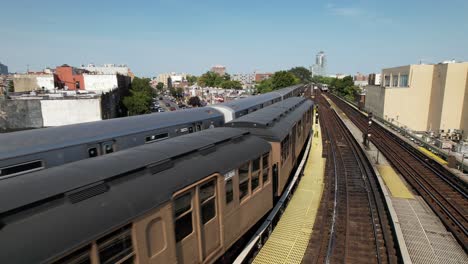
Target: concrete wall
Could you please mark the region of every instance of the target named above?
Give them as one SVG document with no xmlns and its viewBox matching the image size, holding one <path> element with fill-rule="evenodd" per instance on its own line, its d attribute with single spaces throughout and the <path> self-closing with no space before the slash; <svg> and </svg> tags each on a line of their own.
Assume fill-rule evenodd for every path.
<svg viewBox="0 0 468 264">
<path fill-rule="evenodd" d="M 14 75 L 13 79 L 14 85 L 14 92 L 27 92 L 32 91 L 37 89 L 37 83 L 36 76 L 30 75 Z"/>
<path fill-rule="evenodd" d="M 98 92 L 98 93 L 109 92 L 117 88 L 118 86 L 117 77 L 115 74 L 111 75 L 112 74 L 106 75 L 96 75 L 84 74 L 84 81 L 86 89 L 86 90 Z"/>
<path fill-rule="evenodd" d="M 385 88 L 380 86 L 372 85 L 368 85 L 370 86 L 366 86 L 366 93 L 365 108 L 368 112 L 372 112 L 374 116 L 377 116 L 381 118 L 385 118 L 384 114 L 385 94 Z"/>
<path fill-rule="evenodd" d="M 54 77 L 51 73 L 51 75 L 47 75 L 41 76 L 42 75 L 37 76 L 37 86 L 40 90 L 43 86 L 46 90 L 54 90 Z"/>
<path fill-rule="evenodd" d="M 446 130 L 448 129 L 452 130 L 461 128 L 462 112 L 463 106 L 464 104 L 465 90 L 467 79 L 466 74 L 468 71 L 468 63 L 453 63 L 449 64 L 435 65 L 436 68 L 443 66 L 447 69 L 446 72 L 445 92 L 443 97 L 442 106 L 442 110 L 440 120 L 440 129 Z"/>
<path fill-rule="evenodd" d="M 0 100 L 0 132 L 5 131 L 32 128 L 39 128 L 43 126 L 43 121 L 42 117 L 41 106 L 39 100 Z"/>
<path fill-rule="evenodd" d="M 431 95 L 433 69 L 433 65 L 410 65 L 408 66 L 399 67 L 388 69 L 384 69 L 382 72 L 382 76 L 390 75 L 391 76 L 408 74 L 408 87 L 385 87 L 384 119 L 393 119 L 397 125 L 404 126 L 416 131 L 424 131 L 428 129 L 428 122 L 429 106 Z M 391 77 L 391 79 L 391 85 L 393 82 Z"/>
<path fill-rule="evenodd" d="M 466 77 L 467 81 L 465 84 L 465 90 L 463 107 L 461 112 L 462 112 L 461 124 L 461 128 L 463 131 L 463 137 L 464 139 L 468 139 L 468 73 L 467 71 Z"/>
<path fill-rule="evenodd" d="M 90 99 L 68 100 L 42 100 L 40 101 L 42 112 L 43 120 L 43 126 L 47 127 L 50 126 L 56 126 L 80 123 L 101 120 L 101 108 L 100 99 L 98 98 L 96 99 Z"/>
</svg>

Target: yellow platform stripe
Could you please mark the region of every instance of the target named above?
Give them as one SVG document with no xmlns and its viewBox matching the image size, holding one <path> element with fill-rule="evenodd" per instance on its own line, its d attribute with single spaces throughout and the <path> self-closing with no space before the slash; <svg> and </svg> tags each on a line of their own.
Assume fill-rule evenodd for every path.
<svg viewBox="0 0 468 264">
<path fill-rule="evenodd" d="M 446 165 L 448 164 L 447 161 L 444 160 L 430 151 L 423 147 L 419 147 L 418 149 L 426 155 L 433 159 L 434 160 L 441 164 Z"/>
<path fill-rule="evenodd" d="M 314 126 L 314 133 L 308 159 L 304 171 L 304 175 L 300 181 L 298 187 L 274 231 L 273 232 L 252 263 L 301 263 L 303 257 L 307 248 L 310 237 L 312 233 L 317 211 L 319 207 L 323 189 L 323 180 L 325 165 L 325 160 L 322 156 L 322 142 L 319 124 Z"/>
<path fill-rule="evenodd" d="M 403 183 L 399 175 L 397 175 L 393 168 L 389 165 L 378 165 L 377 168 L 384 181 L 386 185 L 390 191 L 393 197 L 410 199 L 414 199 L 412 193 L 408 190 L 407 186 Z"/>
</svg>

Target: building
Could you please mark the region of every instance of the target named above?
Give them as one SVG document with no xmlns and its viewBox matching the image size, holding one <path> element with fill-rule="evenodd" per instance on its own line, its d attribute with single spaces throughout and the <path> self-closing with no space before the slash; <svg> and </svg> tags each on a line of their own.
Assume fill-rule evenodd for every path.
<svg viewBox="0 0 468 264">
<path fill-rule="evenodd" d="M 327 58 L 324 52 L 322 51 L 320 51 L 320 52 L 316 54 L 315 64 L 312 67 L 312 74 L 313 76 L 317 75 L 320 76 L 326 76 L 327 68 Z"/>
<path fill-rule="evenodd" d="M 234 74 L 231 76 L 231 80 L 238 81 L 242 83 L 244 89 L 249 88 L 251 88 L 255 82 L 255 77 L 257 76 L 253 73 L 249 73 L 245 74 L 243 73 L 239 73 L 241 74 Z"/>
<path fill-rule="evenodd" d="M 365 75 L 359 72 L 357 74 L 353 76 L 354 85 L 357 86 L 361 87 L 369 85 L 368 84 L 368 76 Z"/>
<path fill-rule="evenodd" d="M 371 85 L 377 85 L 377 86 L 381 85 L 381 74 L 379 73 L 375 74 L 377 73 L 371 73 L 370 75 L 369 73 L 368 80 L 368 84 Z"/>
<path fill-rule="evenodd" d="M 83 73 L 87 72 L 86 70 L 77 68 L 64 64 L 64 65 L 56 67 L 55 73 L 56 75 L 56 85 L 59 89 L 72 90 L 85 90 L 84 79 Z"/>
<path fill-rule="evenodd" d="M 5 65 L 1 63 L 0 64 L 0 75 L 8 75 L 8 67 Z"/>
<path fill-rule="evenodd" d="M 365 107 L 375 115 L 402 127 L 406 127 L 416 132 L 429 131 L 439 135 L 446 133 L 459 133 L 463 138 L 468 139 L 468 62 L 459 63 L 453 62 L 446 62 L 433 65 L 410 65 L 386 69 L 382 69 L 382 85 L 370 85 L 366 87 L 367 91 Z"/>
<path fill-rule="evenodd" d="M 256 73 L 255 76 L 255 82 L 258 83 L 262 81 L 270 78 L 273 74 L 274 73 Z"/>
<path fill-rule="evenodd" d="M 348 74 L 338 73 L 336 74 L 332 74 L 328 75 L 328 77 L 340 79 L 342 79 L 347 76 L 351 76 Z"/>
<path fill-rule="evenodd" d="M 38 90 L 54 90 L 55 86 L 54 74 L 50 73 L 40 72 L 35 73 L 21 74 L 14 74 L 13 77 L 14 88 L 14 92 L 28 92 Z"/>
<path fill-rule="evenodd" d="M 221 65 L 216 65 L 212 67 L 211 66 L 211 71 L 221 76 L 223 76 L 226 72 L 226 67 Z"/>
<path fill-rule="evenodd" d="M 80 69 L 83 69 L 91 73 L 103 74 L 105 75 L 114 74 L 118 74 L 128 76 L 130 76 L 131 72 L 127 65 L 123 64 L 119 65 L 111 64 L 105 64 L 102 66 L 96 66 L 93 64 L 88 64 L 87 66 L 81 65 Z"/>
<path fill-rule="evenodd" d="M 169 83 L 168 81 L 170 77 L 172 83 L 170 84 L 173 85 L 177 83 L 177 82 L 182 83 L 183 81 L 186 82 L 188 74 L 184 73 L 179 73 L 171 72 L 169 73 L 164 73 L 158 74 L 158 75 L 155 82 L 156 84 L 160 82 L 164 84 L 165 87 L 169 87 Z"/>
</svg>

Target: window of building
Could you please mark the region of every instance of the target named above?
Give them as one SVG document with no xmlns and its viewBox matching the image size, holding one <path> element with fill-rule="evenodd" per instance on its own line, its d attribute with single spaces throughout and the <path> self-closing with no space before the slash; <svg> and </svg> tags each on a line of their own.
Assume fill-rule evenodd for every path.
<svg viewBox="0 0 468 264">
<path fill-rule="evenodd" d="M 262 160 L 262 172 L 263 176 L 262 176 L 264 185 L 267 181 L 268 182 L 269 163 L 269 153 L 267 153 L 263 155 Z"/>
<path fill-rule="evenodd" d="M 200 202 L 201 212 L 202 224 L 205 224 L 216 216 L 216 210 L 215 201 L 216 203 L 215 194 L 215 180 L 212 180 L 202 185 L 199 190 Z"/>
<path fill-rule="evenodd" d="M 247 162 L 239 168 L 239 192 L 240 200 L 241 200 L 246 196 L 249 194 L 249 162 Z"/>
<path fill-rule="evenodd" d="M 54 262 L 51 263 L 53 264 L 70 264 L 68 263 L 77 264 L 91 264 L 90 251 L 91 253 L 91 246 L 89 245 L 81 249 L 77 250 L 58 260 Z"/>
<path fill-rule="evenodd" d="M 260 168 L 261 157 L 256 158 L 258 159 L 253 160 L 252 165 L 252 174 L 251 172 L 252 178 L 251 182 L 252 188 L 251 186 L 252 191 L 256 190 L 259 186 Z"/>
<path fill-rule="evenodd" d="M 162 133 L 160 134 L 150 135 L 145 138 L 146 143 L 150 143 L 161 140 L 169 138 L 168 137 L 168 133 Z"/>
<path fill-rule="evenodd" d="M 182 241 L 181 240 L 191 234 L 193 230 L 192 223 L 192 192 L 188 192 L 178 197 L 174 201 L 175 226 L 176 242 Z"/>
<path fill-rule="evenodd" d="M 400 81 L 399 86 L 402 87 L 408 87 L 408 75 L 406 74 L 404 75 L 400 75 Z"/>
<path fill-rule="evenodd" d="M 4 176 L 13 175 L 19 173 L 23 173 L 30 172 L 44 168 L 44 165 L 42 161 L 38 160 L 39 161 L 33 161 L 15 165 L 6 167 L 0 168 L 0 177 Z"/>
<path fill-rule="evenodd" d="M 232 178 L 225 182 L 226 200 L 226 204 L 228 204 L 232 202 L 233 200 L 233 185 Z"/>
<path fill-rule="evenodd" d="M 134 257 L 131 233 L 131 226 L 129 225 L 99 239 L 97 243 L 99 258 L 101 264 L 107 264 L 114 263 L 130 259 Z"/>
<path fill-rule="evenodd" d="M 384 78 L 384 85 L 385 87 L 389 87 L 390 85 L 390 76 L 389 75 L 385 75 Z"/>
<path fill-rule="evenodd" d="M 392 87 L 398 87 L 398 75 L 394 74 L 392 76 Z"/>
</svg>

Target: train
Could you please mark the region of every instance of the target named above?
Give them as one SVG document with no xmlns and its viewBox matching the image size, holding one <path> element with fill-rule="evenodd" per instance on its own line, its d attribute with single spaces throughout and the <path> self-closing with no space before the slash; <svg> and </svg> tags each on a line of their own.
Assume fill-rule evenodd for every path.
<svg viewBox="0 0 468 264">
<path fill-rule="evenodd" d="M 304 92 L 305 85 L 296 85 L 274 91 L 270 93 L 259 95 L 207 107 L 187 109 L 178 111 L 144 115 L 77 124 L 11 133 L 0 134 L 0 141 L 2 145 L 0 149 L 0 180 L 84 159 L 105 155 L 133 147 L 156 142 L 178 136 L 200 131 L 214 126 L 219 127 L 236 118 L 250 113 L 293 96 L 297 96 Z"/>
<path fill-rule="evenodd" d="M 14 177 L 9 177 L 0 182 L 0 263 L 101 263 L 212 263 L 222 257 L 250 229 L 272 209 L 275 199 L 284 187 L 283 182 L 298 158 L 298 154 L 311 134 L 313 102 L 300 98 L 289 98 L 279 103 L 268 106 L 240 119 L 228 122 L 225 126 L 203 130 L 199 132 L 171 138 L 151 144 L 147 144 L 89 159 L 82 160 Z"/>
</svg>

